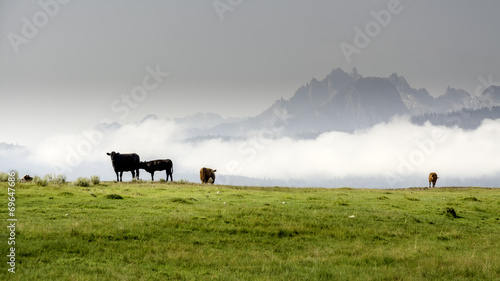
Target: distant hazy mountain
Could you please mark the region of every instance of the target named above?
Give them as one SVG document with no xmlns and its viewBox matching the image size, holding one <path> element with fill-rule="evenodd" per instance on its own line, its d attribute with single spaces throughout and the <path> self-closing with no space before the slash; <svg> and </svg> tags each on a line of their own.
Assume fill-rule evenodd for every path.
<svg viewBox="0 0 500 281">
<path fill-rule="evenodd" d="M 404 77 L 394 73 L 387 77 L 362 77 L 354 67 L 349 74 L 338 67 L 321 80 L 313 79 L 305 85 L 299 88 L 291 98 L 287 100 L 282 98 L 273 103 L 268 109 L 251 118 L 231 118 L 225 119 L 215 113 L 198 113 L 194 115 L 175 119 L 177 123 L 189 128 L 189 136 L 196 139 L 210 137 L 234 137 L 266 132 L 268 136 L 270 131 L 274 137 L 282 135 L 308 137 L 327 131 L 351 131 L 370 127 L 378 123 L 390 121 L 396 115 L 407 115 L 414 116 L 413 120 L 417 120 L 421 123 L 433 116 L 443 116 L 466 109 L 469 115 L 478 117 L 489 115 L 482 112 L 476 114 L 470 113 L 485 107 L 489 108 L 500 105 L 500 86 L 492 86 L 486 89 L 480 97 L 475 97 L 464 90 L 448 87 L 444 94 L 435 98 L 431 96 L 425 88 L 418 89 L 412 88 Z"/>
<path fill-rule="evenodd" d="M 479 97 L 480 103 L 483 106 L 487 106 L 500 105 L 500 86 L 490 86 L 490 87 L 483 91 L 482 95 Z"/>
<path fill-rule="evenodd" d="M 476 99 L 467 92 L 465 90 L 448 87 L 445 93 L 439 97 L 435 98 L 435 103 L 440 107 L 447 110 L 439 110 L 442 112 L 454 111 L 461 110 L 465 108 L 470 108 L 472 109 L 477 108 L 477 104 Z"/>
<path fill-rule="evenodd" d="M 434 112 L 447 111 L 448 108 L 443 108 L 439 106 L 435 103 L 434 98 L 429 94 L 425 88 L 421 89 L 417 89 L 411 88 L 404 77 L 398 76 L 395 72 L 386 79 L 396 87 L 400 94 L 401 99 L 412 115 L 413 114 L 421 114 L 425 113 Z"/>
<path fill-rule="evenodd" d="M 197 114 L 181 118 L 177 118 L 173 120 L 180 125 L 183 125 L 189 128 L 198 129 L 203 129 L 212 128 L 220 124 L 225 123 L 229 123 L 240 122 L 247 118 L 224 118 L 218 114 L 212 113 L 195 113 Z"/>
<path fill-rule="evenodd" d="M 464 90 L 448 87 L 444 94 L 436 98 L 432 97 L 425 88 L 419 89 L 412 88 L 408 83 L 405 78 L 394 73 L 387 78 L 371 77 L 362 77 L 354 67 L 350 74 L 337 67 L 321 81 L 314 78 L 307 84 L 299 88 L 289 100 L 279 99 L 266 110 L 260 114 L 245 121 L 228 124 L 221 124 L 209 130 L 212 135 L 243 135 L 265 129 L 271 129 L 276 136 L 283 134 L 298 136 L 313 136 L 326 131 L 352 131 L 358 129 L 370 127 L 378 123 L 388 121 L 396 115 L 429 116 L 436 114 L 456 112 L 466 109 L 470 112 L 485 107 L 489 108 L 500 105 L 500 86 L 492 86 L 485 90 L 480 97 L 475 97 Z M 485 116 L 484 112 L 473 116 Z"/>
<path fill-rule="evenodd" d="M 307 85 L 298 90 L 290 100 L 276 104 L 273 112 L 286 112 L 291 116 L 285 126 L 287 131 L 294 134 L 320 132 L 333 130 L 340 131 L 349 131 L 369 127 L 384 121 L 388 121 L 391 117 L 409 113 L 394 85 L 381 78 L 371 77 L 366 78 L 360 77 L 352 77 L 338 68 L 321 81 L 314 79 Z"/>
<path fill-rule="evenodd" d="M 275 134 L 300 135 L 315 134 L 326 131 L 351 131 L 372 126 L 380 122 L 387 121 L 393 116 L 411 113 L 403 102 L 396 87 L 386 79 L 374 77 L 362 78 L 354 68 L 350 75 L 341 69 L 337 68 L 322 80 L 313 79 L 307 84 L 298 89 L 293 96 L 288 100 L 281 99 L 277 101 L 269 108 L 260 114 L 243 122 L 230 124 L 221 124 L 212 130 L 215 135 L 244 134 L 264 129 L 272 129 Z"/>
<path fill-rule="evenodd" d="M 500 118 L 500 106 L 495 106 L 491 107 L 485 107 L 478 109 L 464 109 L 457 111 L 445 113 L 429 113 L 412 117 L 412 121 L 413 123 L 421 125 L 428 121 L 433 125 L 437 125 L 451 127 L 457 126 L 461 128 L 470 130 L 477 129 L 481 125 L 482 121 L 486 119 L 490 119 L 494 120 Z"/>
<path fill-rule="evenodd" d="M 121 128 L 121 126 L 120 124 L 116 122 L 111 122 L 113 123 L 100 123 L 94 128 L 98 130 L 99 130 L 104 133 L 107 133 L 112 132 Z"/>
<path fill-rule="evenodd" d="M 449 87 L 444 95 L 436 98 L 437 104 L 454 109 L 453 111 L 441 112 L 435 111 L 413 116 L 412 121 L 418 124 L 422 124 L 428 121 L 435 125 L 442 125 L 450 127 L 457 126 L 464 129 L 475 129 L 479 127 L 484 119 L 500 119 L 500 86 L 490 86 L 478 97 L 473 97 L 463 90 L 454 89 Z"/>
<path fill-rule="evenodd" d="M 0 152 L 5 151 L 13 151 L 22 152 L 26 152 L 26 147 L 16 144 L 1 142 L 0 145 Z"/>
<path fill-rule="evenodd" d="M 149 120 L 157 120 L 161 119 L 156 115 L 154 114 L 150 114 L 146 116 L 139 122 L 142 123 L 143 123 Z"/>
</svg>

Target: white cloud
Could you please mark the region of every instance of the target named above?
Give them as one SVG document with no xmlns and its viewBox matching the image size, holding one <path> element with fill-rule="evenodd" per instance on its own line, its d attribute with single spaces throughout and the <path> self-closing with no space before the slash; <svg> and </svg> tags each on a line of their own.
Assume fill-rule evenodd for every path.
<svg viewBox="0 0 500 281">
<path fill-rule="evenodd" d="M 473 131 L 436 126 L 427 123 L 422 126 L 414 125 L 403 117 L 388 123 L 381 123 L 372 128 L 351 133 L 327 132 L 314 139 L 296 140 L 286 137 L 275 138 L 253 137 L 242 140 L 230 140 L 214 139 L 195 142 L 185 142 L 183 128 L 171 121 L 163 120 L 149 120 L 145 122 L 126 125 L 115 131 L 101 135 L 91 131 L 75 135 L 53 136 L 30 148 L 30 153 L 24 154 L 3 152 L 2 156 L 7 159 L 2 165 L 1 170 L 17 169 L 22 173 L 26 171 L 40 175 L 57 172 L 54 167 L 68 167 L 65 172 L 70 180 L 79 176 L 99 175 L 103 180 L 111 180 L 115 178 L 110 159 L 105 153 L 113 150 L 122 153 L 135 152 L 141 155 L 141 161 L 168 158 L 174 161 L 174 179 L 186 178 L 196 182 L 199 169 L 204 166 L 217 169 L 219 175 L 229 175 L 271 179 L 298 180 L 307 185 L 308 181 L 316 183 L 322 180 L 360 178 L 385 178 L 386 186 L 390 187 L 411 185 L 414 178 L 421 177 L 423 186 L 429 172 L 434 171 L 438 173 L 442 183 L 451 178 L 497 177 L 500 172 L 500 165 L 496 164 L 496 155 L 500 155 L 500 120 L 485 120 L 479 128 Z M 141 170 L 141 178 L 149 180 L 149 174 Z M 124 176 L 127 181 L 131 176 Z"/>
</svg>

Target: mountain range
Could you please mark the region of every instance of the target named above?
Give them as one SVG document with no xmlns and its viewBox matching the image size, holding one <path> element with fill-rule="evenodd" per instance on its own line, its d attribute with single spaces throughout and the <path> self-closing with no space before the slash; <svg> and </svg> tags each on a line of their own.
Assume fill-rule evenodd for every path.
<svg viewBox="0 0 500 281">
<path fill-rule="evenodd" d="M 213 126 L 197 126 L 193 134 L 209 136 L 241 136 L 259 132 L 263 129 L 271 130 L 276 135 L 285 135 L 302 137 L 313 136 L 326 131 L 340 131 L 351 132 L 358 129 L 368 128 L 378 123 L 390 121 L 394 116 L 403 115 L 411 115 L 416 122 L 422 123 L 439 113 L 442 119 L 446 119 L 446 115 L 466 110 L 469 117 L 476 116 L 474 112 L 482 109 L 500 105 L 500 86 L 491 86 L 484 90 L 480 96 L 473 96 L 464 90 L 448 87 L 443 95 L 436 97 L 431 96 L 425 88 L 418 89 L 412 88 L 404 77 L 394 73 L 387 77 L 362 77 L 354 67 L 350 74 L 337 67 L 322 80 L 313 79 L 305 85 L 299 88 L 291 98 L 287 100 L 281 98 L 260 114 L 245 120 L 233 120 L 229 122 L 222 122 Z M 214 120 L 214 116 L 210 114 L 194 116 L 197 122 L 192 117 L 189 122 L 184 119 L 184 123 L 191 123 L 203 124 L 204 118 Z M 485 116 L 483 112 L 477 116 Z"/>
<path fill-rule="evenodd" d="M 349 74 L 340 68 L 336 68 L 322 80 L 313 79 L 308 83 L 298 89 L 290 99 L 278 99 L 268 108 L 256 116 L 245 118 L 224 118 L 214 113 L 197 113 L 193 115 L 174 119 L 176 123 L 186 128 L 186 136 L 192 141 L 214 138 L 236 138 L 265 133 L 270 137 L 288 136 L 302 138 L 309 138 L 328 131 L 339 131 L 348 132 L 371 127 L 376 124 L 389 121 L 396 116 L 409 115 L 414 124 L 422 124 L 429 120 L 434 125 L 456 126 L 466 129 L 476 129 L 484 118 L 495 119 L 500 118 L 500 86 L 491 85 L 478 95 L 472 95 L 465 90 L 448 87 L 443 95 L 436 97 L 431 96 L 425 88 L 412 88 L 404 77 L 394 73 L 387 77 L 362 77 L 354 67 Z M 99 124 L 101 131 L 111 131 L 119 128 L 120 124 L 115 122 L 111 124 Z M 158 117 L 150 113 L 141 122 Z"/>
</svg>

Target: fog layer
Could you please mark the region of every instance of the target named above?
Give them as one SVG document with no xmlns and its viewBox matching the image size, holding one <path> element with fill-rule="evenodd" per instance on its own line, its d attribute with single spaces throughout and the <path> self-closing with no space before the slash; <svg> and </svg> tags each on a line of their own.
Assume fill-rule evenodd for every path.
<svg viewBox="0 0 500 281">
<path fill-rule="evenodd" d="M 388 123 L 381 123 L 371 128 L 350 133 L 336 132 L 326 132 L 313 139 L 295 139 L 280 136 L 274 129 L 264 129 L 256 135 L 243 139 L 214 138 L 198 141 L 185 141 L 184 134 L 185 128 L 170 120 L 147 120 L 140 123 L 128 124 L 109 132 L 104 132 L 98 129 L 90 129 L 74 135 L 61 135 L 38 141 L 25 149 L 4 147 L 0 154 L 5 161 L 0 162 L 0 170 L 5 171 L 16 169 L 20 174 L 43 175 L 51 173 L 67 175 L 68 181 L 97 174 L 103 180 L 114 180 L 115 176 L 110 159 L 105 152 L 138 153 L 143 161 L 170 158 L 174 164 L 174 180 L 186 179 L 195 182 L 199 181 L 198 174 L 201 167 L 218 169 L 216 183 L 240 185 L 248 184 L 247 178 L 255 178 L 253 184 L 285 184 L 293 186 L 317 186 L 334 187 L 343 186 L 385 188 L 404 187 L 417 185 L 425 186 L 428 173 L 434 171 L 440 176 L 437 185 L 455 184 L 457 179 L 464 185 L 479 185 L 481 179 L 490 181 L 500 174 L 500 165 L 496 164 L 496 155 L 500 155 L 500 120 L 485 120 L 479 128 L 473 131 L 431 125 L 427 123 L 422 126 L 414 125 L 406 118 L 397 118 Z M 141 169 L 141 178 L 149 181 L 150 175 Z M 155 179 L 165 178 L 165 172 L 157 172 Z M 123 178 L 130 181 L 131 177 L 128 172 Z"/>
</svg>

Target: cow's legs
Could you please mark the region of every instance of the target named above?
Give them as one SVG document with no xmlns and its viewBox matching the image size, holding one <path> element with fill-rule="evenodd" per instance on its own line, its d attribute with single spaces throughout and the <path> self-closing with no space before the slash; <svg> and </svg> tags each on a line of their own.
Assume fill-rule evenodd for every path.
<svg viewBox="0 0 500 281">
<path fill-rule="evenodd" d="M 115 171 L 117 179 L 116 181 L 118 182 L 119 180 L 119 172 L 117 171 Z"/>
<path fill-rule="evenodd" d="M 153 182 L 154 180 L 154 171 L 151 172 L 151 178 Z"/>
<path fill-rule="evenodd" d="M 136 169 L 137 180 L 139 180 L 139 169 Z"/>
<path fill-rule="evenodd" d="M 167 169 L 166 174 L 166 181 L 168 181 L 170 175 L 171 182 L 172 181 L 173 181 L 172 177 L 172 173 L 169 173 Z"/>
<path fill-rule="evenodd" d="M 123 171 L 120 171 L 120 180 L 118 181 L 122 182 Z"/>
<path fill-rule="evenodd" d="M 133 170 L 131 170 L 132 178 L 132 180 L 135 179 L 135 171 Z"/>
</svg>

